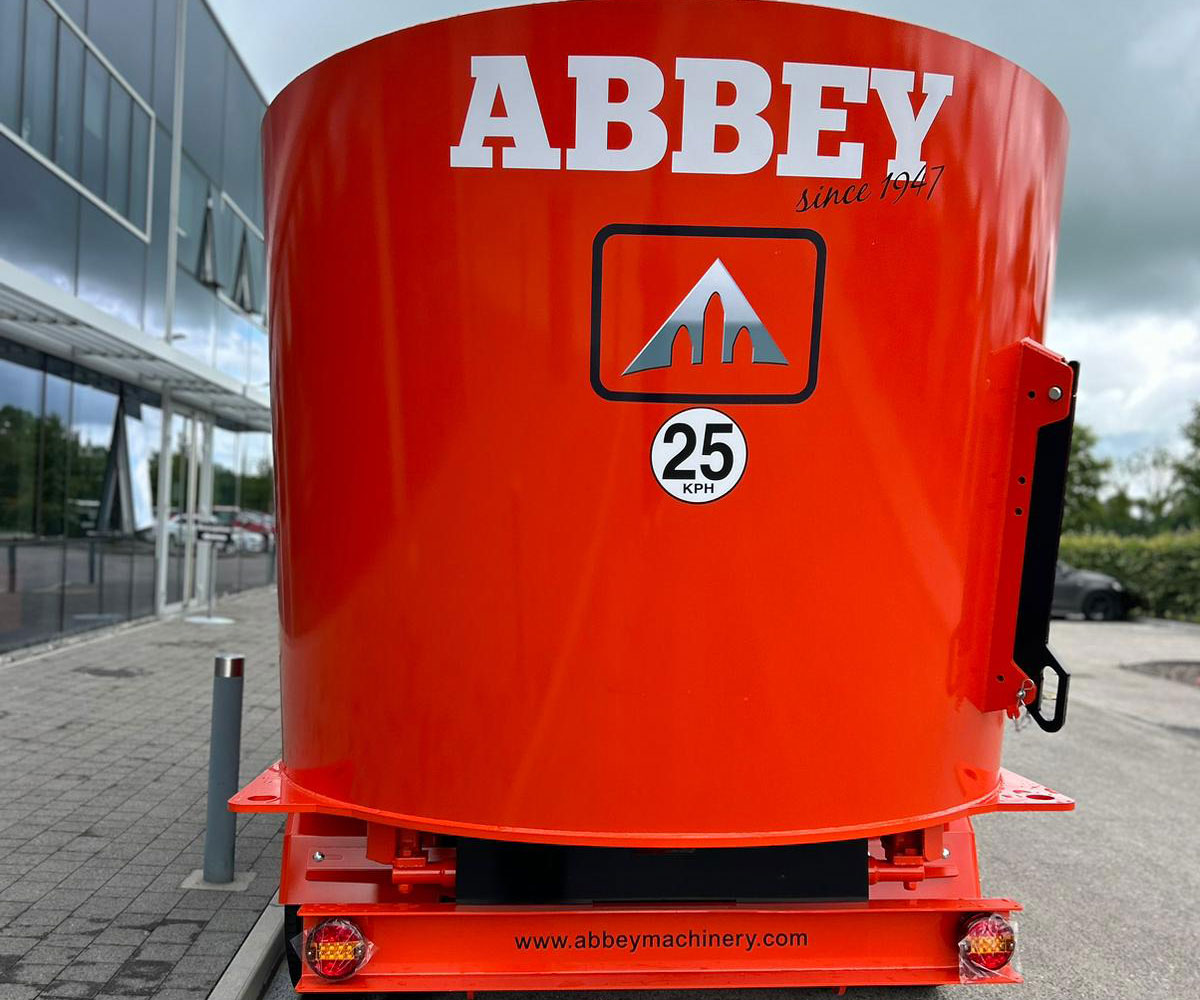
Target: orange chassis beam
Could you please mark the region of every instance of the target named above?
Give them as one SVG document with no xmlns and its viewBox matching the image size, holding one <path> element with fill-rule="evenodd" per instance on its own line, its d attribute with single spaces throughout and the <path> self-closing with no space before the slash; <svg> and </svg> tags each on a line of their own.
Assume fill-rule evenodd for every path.
<svg viewBox="0 0 1200 1000">
<path fill-rule="evenodd" d="M 340 983 L 326 982 L 306 970 L 297 988 L 301 992 L 706 988 L 897 985 L 931 985 L 960 982 L 956 945 L 964 917 L 984 910 L 1009 917 L 1021 907 L 1009 899 L 917 900 L 838 904 L 774 904 L 510 907 L 466 907 L 452 905 L 303 905 L 299 911 L 307 928 L 330 916 L 350 917 L 362 928 L 374 951 L 361 972 Z M 1008 968 L 1000 974 L 975 981 L 982 983 L 1020 983 L 1020 975 Z"/>
</svg>

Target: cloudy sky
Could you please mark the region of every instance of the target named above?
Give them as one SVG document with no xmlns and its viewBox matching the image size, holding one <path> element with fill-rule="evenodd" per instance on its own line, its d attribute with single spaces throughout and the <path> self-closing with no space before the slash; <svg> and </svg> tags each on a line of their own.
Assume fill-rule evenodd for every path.
<svg viewBox="0 0 1200 1000">
<path fill-rule="evenodd" d="M 1200 59 L 1200 4 L 1193 0 L 1156 0 L 1144 5 L 1121 0 L 869 0 L 834 2 L 829 5 L 889 16 L 943 30 L 990 48 L 1030 70 L 1052 89 L 1067 109 L 1072 132 L 1057 282 L 1047 344 L 1084 364 L 1078 418 L 1100 433 L 1102 451 L 1117 458 L 1151 445 L 1179 446 L 1178 430 L 1200 395 Z M 209 0 L 269 99 L 293 77 L 329 54 L 382 33 L 443 16 L 500 6 L 504 3 L 451 0 Z"/>
</svg>

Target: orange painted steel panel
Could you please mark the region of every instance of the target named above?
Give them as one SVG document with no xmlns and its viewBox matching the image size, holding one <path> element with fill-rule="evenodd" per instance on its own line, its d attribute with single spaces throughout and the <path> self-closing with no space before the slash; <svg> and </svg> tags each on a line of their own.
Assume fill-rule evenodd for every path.
<svg viewBox="0 0 1200 1000">
<path fill-rule="evenodd" d="M 379 906 L 301 907 L 306 928 L 329 915 L 350 916 L 376 948 L 362 971 L 341 983 L 329 984 L 306 971 L 298 991 L 593 989 L 706 987 L 711 988 L 960 983 L 957 943 L 964 918 L 979 912 L 996 912 L 1008 918 L 1022 908 L 1011 900 L 967 898 L 953 901 L 887 901 L 870 904 L 611 908 L 587 907 L 421 909 Z M 1008 968 L 978 983 L 1021 983 L 1015 969 Z"/>
<path fill-rule="evenodd" d="M 588 844 L 739 845 L 816 841 L 936 825 L 996 801 L 1004 720 L 1023 679 L 1010 660 L 1035 430 L 1068 414 L 1072 372 L 1040 342 L 1052 278 L 1066 137 L 1064 113 L 1043 85 L 1001 57 L 933 31 L 857 14 L 781 3 L 587 0 L 480 13 L 403 30 L 335 56 L 301 76 L 273 103 L 264 124 L 281 567 L 284 766 L 290 787 L 329 810 L 440 832 Z M 738 428 L 703 443 L 714 476 L 727 459 L 745 464 L 733 489 L 707 503 L 682 502 L 650 447 L 689 407 L 706 407 Z M 659 79 L 664 96 L 626 125 L 599 123 L 595 109 L 653 93 Z M 925 165 L 921 187 L 884 186 L 890 161 Z M 579 56 L 625 57 L 626 82 L 611 84 Z M 636 144 L 639 169 L 572 169 L 613 163 Z M 942 100 L 919 142 L 920 107 Z M 833 185 L 841 203 L 803 212 Z M 508 127 L 515 139 L 478 138 Z"/>
</svg>

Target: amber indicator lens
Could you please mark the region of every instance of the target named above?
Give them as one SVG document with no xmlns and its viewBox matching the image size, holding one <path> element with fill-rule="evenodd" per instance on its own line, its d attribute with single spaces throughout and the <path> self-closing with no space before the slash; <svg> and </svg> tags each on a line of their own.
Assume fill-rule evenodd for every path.
<svg viewBox="0 0 1200 1000">
<path fill-rule="evenodd" d="M 963 959 L 977 969 L 989 972 L 999 971 L 1009 964 L 1015 952 L 1016 942 L 1015 930 L 1010 922 L 998 913 L 972 917 L 968 922 L 959 944 L 960 953 Z"/>
<path fill-rule="evenodd" d="M 309 966 L 316 975 L 328 980 L 341 980 L 353 975 L 363 963 L 367 952 L 367 942 L 360 929 L 350 920 L 339 918 L 323 920 L 309 934 L 305 948 L 305 957 Z"/>
</svg>

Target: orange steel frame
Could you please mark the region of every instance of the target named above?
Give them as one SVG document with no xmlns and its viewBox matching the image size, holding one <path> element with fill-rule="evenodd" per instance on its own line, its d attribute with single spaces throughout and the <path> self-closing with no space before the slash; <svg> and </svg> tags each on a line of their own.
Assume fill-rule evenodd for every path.
<svg viewBox="0 0 1200 1000">
<path fill-rule="evenodd" d="M 373 946 L 361 971 L 341 982 L 324 981 L 305 966 L 298 992 L 706 988 L 898 985 L 934 985 L 960 982 L 957 943 L 967 916 L 991 911 L 1010 919 L 1022 909 L 1013 899 L 982 897 L 970 817 L 924 829 L 869 839 L 869 900 L 849 903 L 746 903 L 505 906 L 467 906 L 441 900 L 454 892 L 454 850 L 440 847 L 436 835 L 391 827 L 364 816 L 335 816 L 287 781 L 276 764 L 231 800 L 233 810 L 287 812 L 280 902 L 298 906 L 305 932 L 328 917 L 350 917 Z M 994 796 L 975 812 L 1062 811 L 1074 808 L 1072 799 L 1007 770 Z M 995 974 L 971 979 L 972 984 L 1020 983 L 1020 974 L 1011 966 Z"/>
<path fill-rule="evenodd" d="M 1010 899 L 975 898 L 964 900 L 873 901 L 863 904 L 595 907 L 485 907 L 366 905 L 343 907 L 317 904 L 300 907 L 307 927 L 328 915 L 353 918 L 376 948 L 362 972 L 339 983 L 328 983 L 306 970 L 297 988 L 301 992 L 707 988 L 899 985 L 931 985 L 960 982 L 956 944 L 964 917 L 986 910 L 1010 918 L 1021 906 Z M 657 948 L 645 956 L 615 947 L 617 935 L 689 935 L 719 935 L 736 943 L 730 948 Z M 573 943 L 590 939 L 614 942 L 612 946 L 518 951 L 516 939 L 555 936 Z M 803 936 L 807 944 L 743 950 L 750 934 L 760 943 L 765 935 Z M 978 983 L 1020 983 L 1022 978 L 1011 967 Z"/>
</svg>

